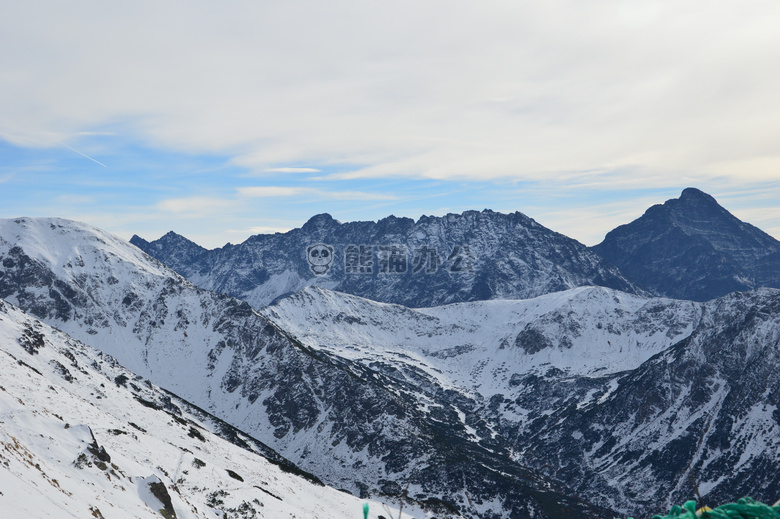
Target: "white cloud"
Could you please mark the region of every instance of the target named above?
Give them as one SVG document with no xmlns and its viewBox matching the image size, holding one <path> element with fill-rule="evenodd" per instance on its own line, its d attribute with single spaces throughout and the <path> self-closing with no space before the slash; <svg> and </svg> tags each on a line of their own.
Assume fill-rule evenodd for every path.
<svg viewBox="0 0 780 519">
<path fill-rule="evenodd" d="M 198 197 L 176 198 L 172 198 L 163 200 L 157 203 L 155 207 L 158 210 L 167 213 L 172 213 L 181 216 L 201 217 L 207 214 L 232 208 L 234 204 L 232 200 L 210 197 L 196 196 Z"/>
<path fill-rule="evenodd" d="M 242 196 L 258 198 L 265 197 L 280 197 L 295 196 L 311 192 L 312 190 L 308 188 L 273 186 L 252 186 L 250 187 L 241 187 L 237 188 L 237 192 Z"/>
<path fill-rule="evenodd" d="M 270 168 L 265 170 L 266 172 L 287 173 L 317 173 L 321 171 L 320 169 L 311 168 L 293 167 L 281 167 L 277 168 Z"/>
<path fill-rule="evenodd" d="M 181 151 L 228 153 L 255 171 L 304 172 L 310 168 L 285 168 L 279 164 L 355 164 L 351 177 L 388 177 L 549 179 L 570 171 L 610 171 L 633 166 L 646 186 L 661 176 L 672 180 L 683 171 L 740 178 L 757 168 L 756 175 L 771 175 L 780 159 L 775 136 L 780 134 L 780 102 L 775 87 L 780 79 L 780 4 L 767 0 L 744 3 L 715 3 L 702 0 L 643 3 L 627 0 L 524 2 L 409 1 L 383 2 L 292 0 L 288 2 L 237 2 L 226 5 L 141 1 L 130 3 L 10 3 L 0 21 L 0 45 L 10 51 L 0 55 L 0 132 L 21 137 L 13 142 L 55 142 L 46 135 L 72 135 L 118 121 L 129 122 L 141 140 Z"/>
<path fill-rule="evenodd" d="M 396 200 L 396 196 L 384 193 L 365 192 L 357 191 L 329 191 L 315 188 L 303 187 L 271 186 L 250 186 L 237 188 L 238 194 L 245 197 L 257 198 L 272 197 L 281 197 L 304 196 L 334 200 Z"/>
</svg>

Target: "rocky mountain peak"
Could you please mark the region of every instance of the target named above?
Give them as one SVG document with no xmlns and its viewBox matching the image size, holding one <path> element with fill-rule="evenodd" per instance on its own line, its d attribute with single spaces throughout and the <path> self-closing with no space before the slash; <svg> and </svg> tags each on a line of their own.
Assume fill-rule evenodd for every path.
<svg viewBox="0 0 780 519">
<path fill-rule="evenodd" d="M 732 227 L 737 226 L 742 223 L 728 211 L 719 204 L 714 197 L 695 188 L 686 188 L 678 199 L 671 199 L 663 205 L 677 225 L 690 227 L 698 230 L 711 229 L 713 224 Z"/>
<path fill-rule="evenodd" d="M 711 203 L 718 204 L 714 197 L 696 188 L 692 187 L 688 187 L 683 190 L 680 197 L 680 200 L 687 201 L 695 201 Z"/>
<path fill-rule="evenodd" d="M 186 264 L 208 250 L 185 237 L 173 231 L 169 231 L 165 235 L 151 243 L 136 235 L 130 239 L 130 243 L 157 259 L 169 267 L 178 271 Z"/>
<path fill-rule="evenodd" d="M 602 243 L 593 247 L 594 251 L 619 268 L 630 278 L 658 295 L 702 301 L 724 295 L 732 291 L 752 289 L 759 286 L 780 287 L 780 265 L 776 260 L 780 252 L 780 242 L 750 224 L 741 221 L 724 208 L 711 196 L 695 188 L 686 188 L 679 197 L 651 207 L 639 218 L 608 233 Z"/>
<path fill-rule="evenodd" d="M 336 220 L 328 213 L 321 213 L 310 218 L 301 228 L 304 232 L 312 232 L 312 231 L 332 228 L 340 225 L 340 222 Z"/>
</svg>

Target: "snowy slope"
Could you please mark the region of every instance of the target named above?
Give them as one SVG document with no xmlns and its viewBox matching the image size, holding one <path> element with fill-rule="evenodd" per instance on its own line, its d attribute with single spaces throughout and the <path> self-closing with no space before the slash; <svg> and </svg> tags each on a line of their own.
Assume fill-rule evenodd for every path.
<svg viewBox="0 0 780 519">
<path fill-rule="evenodd" d="M 286 456 L 302 462 L 309 470 L 326 475 L 332 484 L 356 491 L 356 480 L 377 481 L 386 475 L 384 466 L 336 439 L 346 435 L 350 425 L 336 415 L 346 414 L 357 422 L 366 420 L 365 412 L 336 408 L 328 399 L 340 397 L 343 403 L 360 406 L 365 399 L 397 409 L 362 433 L 381 431 L 380 439 L 404 438 L 407 429 L 405 405 L 393 395 L 354 379 L 350 372 L 316 358 L 287 338 L 284 334 L 245 303 L 199 289 L 131 245 L 88 225 L 57 219 L 20 219 L 0 221 L 0 256 L 2 260 L 0 295 L 46 322 L 113 357 L 134 372 L 161 385 L 279 449 Z M 338 434 L 326 426 L 335 420 L 344 430 Z M 351 468 L 358 460 L 362 468 Z"/>
<path fill-rule="evenodd" d="M 200 418 L 204 415 L 119 366 L 114 360 L 33 319 L 11 305 L 0 300 L 0 507 L 3 517 L 28 519 L 57 517 L 159 518 L 163 509 L 181 519 L 208 518 L 302 517 L 326 519 L 337 517 L 362 517 L 363 503 L 369 501 L 371 518 L 398 514 L 391 503 L 362 500 L 291 474 L 254 452 L 235 445 L 211 432 L 217 422 Z M 421 510 L 407 506 L 402 517 L 427 517 Z M 169 509 L 157 496 L 165 495 L 170 499 Z M 149 483 L 165 491 L 155 494 Z"/>
<path fill-rule="evenodd" d="M 310 287 L 259 311 L 307 344 L 325 349 L 346 357 L 371 359 L 386 355 L 399 359 L 410 356 L 444 374 L 458 387 L 482 388 L 486 395 L 505 386 L 511 372 L 543 373 L 554 367 L 567 375 L 604 375 L 636 368 L 650 357 L 690 334 L 701 318 L 702 304 L 664 299 L 649 299 L 601 287 L 582 287 L 525 300 L 498 300 L 461 303 L 432 308 L 414 309 L 377 302 L 316 287 Z"/>
<path fill-rule="evenodd" d="M 441 388 L 446 389 L 475 440 L 491 434 L 510 446 L 513 458 L 575 488 L 576 493 L 622 513 L 639 515 L 695 497 L 687 464 L 695 468 L 699 491 L 712 503 L 733 500 L 742 495 L 755 495 L 771 502 L 780 491 L 780 399 L 780 380 L 775 371 L 780 358 L 780 290 L 764 289 L 745 294 L 737 293 L 705 303 L 634 296 L 599 287 L 580 288 L 523 301 L 483 301 L 420 309 L 388 305 L 312 286 L 261 311 L 309 346 L 385 371 L 394 379 L 419 385 L 419 394 L 442 400 Z"/>
</svg>

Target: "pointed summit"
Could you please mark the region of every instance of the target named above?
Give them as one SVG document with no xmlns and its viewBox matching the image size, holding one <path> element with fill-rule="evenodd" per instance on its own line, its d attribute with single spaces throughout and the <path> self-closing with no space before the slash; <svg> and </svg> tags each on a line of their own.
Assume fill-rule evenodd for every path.
<svg viewBox="0 0 780 519">
<path fill-rule="evenodd" d="M 312 217 L 303 225 L 301 229 L 307 232 L 311 232 L 317 229 L 326 229 L 335 226 L 339 225 L 339 222 L 333 218 L 330 214 L 326 213 L 322 213 L 316 215 Z"/>
<path fill-rule="evenodd" d="M 753 226 L 738 219 L 721 206 L 712 196 L 694 188 L 686 188 L 679 197 L 651 207 L 638 219 L 611 231 L 593 250 L 619 268 L 628 276 L 656 294 L 676 298 L 702 301 L 721 296 L 733 291 L 752 289 L 761 286 L 780 287 L 780 242 Z"/>
<path fill-rule="evenodd" d="M 704 201 L 713 203 L 717 204 L 715 198 L 708 194 L 696 188 L 688 187 L 683 190 L 679 199 L 679 200 Z"/>
<path fill-rule="evenodd" d="M 174 270 L 180 272 L 183 266 L 207 251 L 207 250 L 189 239 L 172 231 L 170 231 L 156 241 L 149 242 L 135 234 L 129 242 Z"/>
</svg>

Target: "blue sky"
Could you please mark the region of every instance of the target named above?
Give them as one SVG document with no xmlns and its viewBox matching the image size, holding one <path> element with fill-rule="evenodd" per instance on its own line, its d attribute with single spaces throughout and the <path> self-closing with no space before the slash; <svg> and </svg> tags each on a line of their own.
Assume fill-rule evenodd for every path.
<svg viewBox="0 0 780 519">
<path fill-rule="evenodd" d="M 737 216 L 780 238 L 780 35 L 780 7 L 774 2 L 556 1 L 535 5 L 519 2 L 366 2 L 346 1 L 234 2 L 222 5 L 171 1 L 119 3 L 1 2 L 4 13 L 0 29 L 0 217 L 58 216 L 87 222 L 127 238 L 135 233 L 152 240 L 172 229 L 209 248 L 239 242 L 252 234 L 297 228 L 314 214 L 328 212 L 341 221 L 376 220 L 390 214 L 413 217 L 488 208 L 501 212 L 521 211 L 547 226 L 593 246 L 610 230 L 693 185 L 711 194 Z"/>
</svg>

